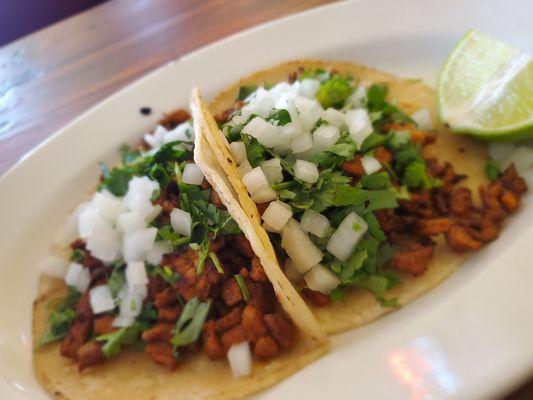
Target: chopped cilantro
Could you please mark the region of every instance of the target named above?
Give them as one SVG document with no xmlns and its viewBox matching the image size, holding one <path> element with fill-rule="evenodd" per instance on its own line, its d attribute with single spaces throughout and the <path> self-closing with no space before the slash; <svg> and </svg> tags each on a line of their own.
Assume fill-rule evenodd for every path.
<svg viewBox="0 0 533 400">
<path fill-rule="evenodd" d="M 332 78 L 322 83 L 315 96 L 325 110 L 330 107 L 341 108 L 344 104 L 346 100 L 352 93 L 353 89 L 348 80 L 338 75 L 334 75 Z"/>
<path fill-rule="evenodd" d="M 81 294 L 75 290 L 69 288 L 69 293 L 56 307 L 50 314 L 48 318 L 50 323 L 49 329 L 42 335 L 37 344 L 38 347 L 51 342 L 64 338 L 68 332 L 72 323 L 76 316 L 75 306 L 81 296 Z"/>
<path fill-rule="evenodd" d="M 175 355 L 177 355 L 179 347 L 187 345 L 196 341 L 201 333 L 203 325 L 210 309 L 211 301 L 201 302 L 195 297 L 187 302 L 179 318 L 173 331 L 173 337 L 171 341 L 173 346 Z"/>
<path fill-rule="evenodd" d="M 250 297 L 250 295 L 247 287 L 245 283 L 244 278 L 239 274 L 235 274 L 237 275 L 234 275 L 235 280 L 236 280 L 239 287 L 243 296 L 244 301 L 248 301 Z"/>
<path fill-rule="evenodd" d="M 123 287 L 126 282 L 125 273 L 122 268 L 114 268 L 112 271 L 107 283 L 113 298 L 117 298 L 119 292 Z"/>
<path fill-rule="evenodd" d="M 152 276 L 157 276 L 161 277 L 164 281 L 171 285 L 175 285 L 180 279 L 181 277 L 179 273 L 173 271 L 171 267 L 167 266 L 156 266 L 151 269 L 150 274 Z"/>
<path fill-rule="evenodd" d="M 500 165 L 496 160 L 492 159 L 491 159 L 487 161 L 484 171 L 488 179 L 492 182 L 496 181 L 500 176 Z"/>
<path fill-rule="evenodd" d="M 122 349 L 125 346 L 133 344 L 140 336 L 144 326 L 138 322 L 134 322 L 131 326 L 119 329 L 119 330 L 95 337 L 97 341 L 105 342 L 101 350 L 105 357 L 109 358 L 118 354 Z"/>
<path fill-rule="evenodd" d="M 85 257 L 85 253 L 81 250 L 79 249 L 75 249 L 72 253 L 70 259 L 71 261 L 79 263 L 83 263 Z"/>
<path fill-rule="evenodd" d="M 341 287 L 337 287 L 330 292 L 330 295 L 329 295 L 332 302 L 335 303 L 342 301 L 344 298 L 344 292 L 342 288 Z"/>
<path fill-rule="evenodd" d="M 283 126 L 292 121 L 290 115 L 288 111 L 284 109 L 273 109 L 269 115 L 267 119 L 271 122 L 275 122 L 278 126 Z"/>
<path fill-rule="evenodd" d="M 224 274 L 224 271 L 221 264 L 219 259 L 215 252 L 211 251 L 210 253 L 209 251 L 209 256 L 215 266 L 215 267 L 220 274 Z"/>
<path fill-rule="evenodd" d="M 252 85 L 248 85 L 246 86 L 241 86 L 239 89 L 236 99 L 242 101 L 246 99 L 249 95 L 256 91 L 257 87 L 257 86 Z"/>
<path fill-rule="evenodd" d="M 361 182 L 362 186 L 366 189 L 373 190 L 384 189 L 391 186 L 390 175 L 386 172 L 379 172 L 371 175 L 365 175 L 361 178 Z"/>
</svg>

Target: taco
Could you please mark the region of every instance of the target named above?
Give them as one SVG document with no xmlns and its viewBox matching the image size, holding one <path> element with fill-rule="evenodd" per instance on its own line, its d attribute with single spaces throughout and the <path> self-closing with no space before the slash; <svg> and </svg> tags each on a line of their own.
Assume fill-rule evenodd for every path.
<svg viewBox="0 0 533 400">
<path fill-rule="evenodd" d="M 468 255 L 498 237 L 506 217 L 516 211 L 527 186 L 511 164 L 503 173 L 491 170 L 489 182 L 484 172 L 487 159 L 484 146 L 466 138 L 452 135 L 445 126 L 435 125 L 435 96 L 433 90 L 420 81 L 399 79 L 382 72 L 345 62 L 299 61 L 283 64 L 254 74 L 229 87 L 213 100 L 209 108 L 216 118 L 210 115 L 204 102 L 205 124 L 210 126 L 209 142 L 213 154 L 232 183 L 233 198 L 247 213 L 249 220 L 240 226 L 251 226 L 257 238 L 249 238 L 279 263 L 327 332 L 334 333 L 365 324 L 398 307 L 409 303 L 437 285 L 453 273 Z"/>
<path fill-rule="evenodd" d="M 134 399 L 235 398 L 257 392 L 302 368 L 327 350 L 328 340 L 311 313 L 274 262 L 263 267 L 257 255 L 262 253 L 255 243 L 250 244 L 237 224 L 233 218 L 242 220 L 246 218 L 241 206 L 212 190 L 210 183 L 221 185 L 223 181 L 211 167 L 209 155 L 194 147 L 194 130 L 188 111 L 178 110 L 165 117 L 156 129 L 133 148 L 121 148 L 123 166 L 111 168 L 101 164 L 102 174 L 96 193 L 73 212 L 56 237 L 54 255 L 42 261 L 39 293 L 33 308 L 34 365 L 37 377 L 46 390 L 57 399 Z M 199 166 L 205 162 L 206 180 Z"/>
</svg>

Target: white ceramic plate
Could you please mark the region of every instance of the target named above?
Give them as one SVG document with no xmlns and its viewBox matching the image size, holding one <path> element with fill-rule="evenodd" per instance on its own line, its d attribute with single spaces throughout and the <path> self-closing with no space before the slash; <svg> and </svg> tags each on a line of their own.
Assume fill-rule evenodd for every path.
<svg viewBox="0 0 533 400">
<path fill-rule="evenodd" d="M 433 85 L 439 67 L 455 43 L 472 26 L 521 47 L 529 52 L 533 51 L 532 1 L 428 0 L 375 0 L 339 4 L 313 10 L 259 27 L 214 44 L 161 68 L 109 98 L 54 135 L 0 180 L 0 399 L 40 399 L 47 398 L 33 376 L 31 364 L 31 307 L 37 280 L 36 262 L 47 253 L 54 232 L 70 210 L 94 187 L 98 175 L 97 160 L 113 161 L 120 143 L 133 141 L 152 126 L 161 113 L 187 104 L 191 87 L 198 84 L 208 97 L 244 74 L 290 59 L 313 57 L 353 60 L 403 76 L 421 77 Z M 361 329 L 335 337 L 331 353 L 258 397 L 264 398 L 333 398 L 350 397 L 390 399 L 484 398 L 498 396 L 533 372 L 533 323 L 530 317 L 533 302 L 531 253 L 533 208 L 529 194 L 519 215 L 512 219 L 499 240 L 471 258 L 457 274 L 415 303 Z M 139 116 L 138 109 L 146 104 L 157 110 L 151 118 Z"/>
</svg>

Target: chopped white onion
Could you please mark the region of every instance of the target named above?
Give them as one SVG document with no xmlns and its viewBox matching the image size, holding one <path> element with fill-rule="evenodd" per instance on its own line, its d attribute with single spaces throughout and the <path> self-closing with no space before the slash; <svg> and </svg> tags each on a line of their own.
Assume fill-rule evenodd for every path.
<svg viewBox="0 0 533 400">
<path fill-rule="evenodd" d="M 338 127 L 330 125 L 322 125 L 316 129 L 313 133 L 313 150 L 317 153 L 325 150 L 329 148 L 335 144 L 340 137 L 340 130 Z"/>
<path fill-rule="evenodd" d="M 146 226 L 145 216 L 139 212 L 133 211 L 129 212 L 123 214 L 118 217 L 117 222 L 117 226 L 121 232 L 129 232 L 142 229 Z"/>
<path fill-rule="evenodd" d="M 238 167 L 239 170 L 241 174 L 242 177 L 253 169 L 248 160 L 244 160 Z"/>
<path fill-rule="evenodd" d="M 133 294 L 128 294 L 121 298 L 119 308 L 120 306 L 120 311 L 119 315 L 123 317 L 124 319 L 133 318 L 137 317 L 140 313 L 142 309 L 142 304 L 143 300 L 140 296 Z"/>
<path fill-rule="evenodd" d="M 182 123 L 177 126 L 172 130 L 164 134 L 163 142 L 164 144 L 176 141 L 188 142 L 192 143 L 194 140 L 194 132 L 193 127 L 189 121 Z"/>
<path fill-rule="evenodd" d="M 91 289 L 89 293 L 89 298 L 90 304 L 94 314 L 98 314 L 104 312 L 114 310 L 115 306 L 109 287 L 106 283 L 105 285 L 98 286 Z"/>
<path fill-rule="evenodd" d="M 227 356 L 231 369 L 234 378 L 237 378 L 249 375 L 251 374 L 252 364 L 252 358 L 248 340 L 237 344 L 232 345 L 228 351 Z"/>
<path fill-rule="evenodd" d="M 78 228 L 79 224 L 78 223 L 79 217 L 81 213 L 89 204 L 88 202 L 84 202 L 77 207 L 67 218 L 63 224 L 56 233 L 54 237 L 54 243 L 62 247 L 68 246 L 78 237 L 79 233 Z"/>
<path fill-rule="evenodd" d="M 78 232 L 80 237 L 85 239 L 89 237 L 92 233 L 94 227 L 97 222 L 102 220 L 99 214 L 97 209 L 90 204 L 89 204 L 80 212 L 78 220 Z"/>
<path fill-rule="evenodd" d="M 320 86 L 320 81 L 316 79 L 302 79 L 304 80 L 300 81 L 297 89 L 299 95 L 312 99 L 314 99 L 315 96 Z"/>
<path fill-rule="evenodd" d="M 243 181 L 248 191 L 252 195 L 260 189 L 265 187 L 269 187 L 268 181 L 261 167 L 256 167 L 243 176 Z"/>
<path fill-rule="evenodd" d="M 433 130 L 434 126 L 431 115 L 430 114 L 428 109 L 424 108 L 417 110 L 416 112 L 411 115 L 411 117 L 415 122 L 420 130 L 425 131 Z"/>
<path fill-rule="evenodd" d="M 93 197 L 91 204 L 92 208 L 93 207 L 98 211 L 99 215 L 111 221 L 115 221 L 117 217 L 126 211 L 121 199 L 116 197 L 110 193 L 106 191 L 101 192 L 96 192 Z"/>
<path fill-rule="evenodd" d="M 303 133 L 303 129 L 300 123 L 298 122 L 293 121 L 286 124 L 280 127 L 281 135 L 283 144 L 284 142 L 288 140 L 289 141 L 294 138 L 301 135 Z"/>
<path fill-rule="evenodd" d="M 152 207 L 151 199 L 153 192 L 159 189 L 159 182 L 150 180 L 147 176 L 141 177 L 133 177 L 128 184 L 128 191 L 123 199 L 124 204 L 131 210 L 144 212 L 148 209 Z"/>
<path fill-rule="evenodd" d="M 298 282 L 302 280 L 303 276 L 297 268 L 294 262 L 294 261 L 289 258 L 288 258 L 285 263 L 284 268 L 284 272 L 287 278 L 292 282 Z"/>
<path fill-rule="evenodd" d="M 290 142 L 290 148 L 293 153 L 300 153 L 310 149 L 313 145 L 313 138 L 310 132 L 305 132 L 300 135 L 296 137 L 293 138 Z"/>
<path fill-rule="evenodd" d="M 78 263 L 71 262 L 68 267 L 65 278 L 65 283 L 69 286 L 73 287 L 77 290 L 82 293 L 86 291 L 89 285 L 91 280 L 89 270 Z"/>
<path fill-rule="evenodd" d="M 296 96 L 294 99 L 294 103 L 299 113 L 302 126 L 305 131 L 311 130 L 315 125 L 322 115 L 324 111 L 318 102 L 314 99 L 310 99 L 300 96 Z"/>
<path fill-rule="evenodd" d="M 97 219 L 92 230 L 91 235 L 87 238 L 86 247 L 95 257 L 105 262 L 113 262 L 120 254 L 120 235 L 109 222 L 101 219 Z"/>
<path fill-rule="evenodd" d="M 63 258 L 51 255 L 41 261 L 38 265 L 39 270 L 44 274 L 53 277 L 62 279 L 65 278 L 68 266 L 68 262 Z"/>
<path fill-rule="evenodd" d="M 170 253 L 172 251 L 172 247 L 168 241 L 156 241 L 150 250 L 146 253 L 145 258 L 147 262 L 153 265 L 159 265 L 161 262 L 164 254 Z"/>
<path fill-rule="evenodd" d="M 152 205 L 151 207 L 147 207 L 146 209 L 142 211 L 146 224 L 148 224 L 154 220 L 161 212 L 163 208 L 159 205 Z"/>
<path fill-rule="evenodd" d="M 294 165 L 294 172 L 296 177 L 301 180 L 305 182 L 311 183 L 315 183 L 319 178 L 319 174 L 317 166 L 313 163 L 308 161 L 297 159 Z"/>
<path fill-rule="evenodd" d="M 346 112 L 345 119 L 346 123 L 348 127 L 350 137 L 354 140 L 358 147 L 359 148 L 367 137 L 372 133 L 373 129 L 372 125 L 367 111 L 363 109 L 359 109 L 355 110 L 350 110 Z"/>
<path fill-rule="evenodd" d="M 182 176 L 182 181 L 185 183 L 195 185 L 201 185 L 204 179 L 204 176 L 200 168 L 194 163 L 186 163 Z"/>
<path fill-rule="evenodd" d="M 189 237 L 191 235 L 192 225 L 192 218 L 189 212 L 176 208 L 170 213 L 171 223 L 172 227 L 176 233 Z"/>
<path fill-rule="evenodd" d="M 243 161 L 247 160 L 247 154 L 246 150 L 245 145 L 242 141 L 238 141 L 230 143 L 230 149 L 237 163 L 237 165 L 240 165 Z"/>
<path fill-rule="evenodd" d="M 120 314 L 113 320 L 112 325 L 113 327 L 122 328 L 130 327 L 135 322 L 135 318 L 133 317 L 121 315 Z"/>
<path fill-rule="evenodd" d="M 311 268 L 322 260 L 323 255 L 319 248 L 312 242 L 300 225 L 296 220 L 290 219 L 285 226 L 282 233 L 282 240 L 281 245 L 285 250 L 289 256 L 295 263 L 296 267 L 302 274 L 306 272 Z"/>
<path fill-rule="evenodd" d="M 257 203 L 263 203 L 271 201 L 277 199 L 277 192 L 268 186 L 264 186 L 252 194 L 252 199 Z"/>
<path fill-rule="evenodd" d="M 339 127 L 339 128 L 345 125 L 345 114 L 342 112 L 333 108 L 328 108 L 324 113 L 322 117 L 323 119 L 333 126 Z"/>
<path fill-rule="evenodd" d="M 278 127 L 271 124 L 266 121 L 260 117 L 254 117 L 243 129 L 244 133 L 256 138 L 260 143 L 267 147 L 273 147 L 280 143 L 281 139 L 281 133 Z"/>
<path fill-rule="evenodd" d="M 148 134 L 144 135 L 144 139 L 152 148 L 156 148 L 162 145 L 164 140 L 165 135 L 167 131 L 163 126 L 159 125 L 155 128 L 153 134 Z"/>
<path fill-rule="evenodd" d="M 330 231 L 331 227 L 329 220 L 324 216 L 311 209 L 307 209 L 304 213 L 302 217 L 300 225 L 302 229 L 308 232 L 313 234 L 318 237 L 322 238 Z"/>
<path fill-rule="evenodd" d="M 364 170 L 367 175 L 369 175 L 379 171 L 381 169 L 381 165 L 379 161 L 374 157 L 370 155 L 366 155 L 361 158 L 361 163 Z"/>
<path fill-rule="evenodd" d="M 133 262 L 128 262 L 126 267 L 125 272 L 126 279 L 130 293 L 137 291 L 137 287 L 144 286 L 148 283 L 148 279 L 146 271 L 145 263 L 141 261 L 137 261 Z"/>
<path fill-rule="evenodd" d="M 261 217 L 266 224 L 279 231 L 284 227 L 287 222 L 292 216 L 292 211 L 290 206 L 278 200 L 270 203 L 263 213 Z"/>
<path fill-rule="evenodd" d="M 304 277 L 307 287 L 313 290 L 318 291 L 325 294 L 328 294 L 340 284 L 340 281 L 336 275 L 331 271 L 322 265 L 317 263 L 310 271 L 306 273 Z"/>
<path fill-rule="evenodd" d="M 279 183 L 283 181 L 283 175 L 282 170 L 281 163 L 279 158 L 275 157 L 260 164 L 261 169 L 266 177 L 269 184 Z"/>
<path fill-rule="evenodd" d="M 367 222 L 354 212 L 350 212 L 344 219 L 328 241 L 326 248 L 330 253 L 342 261 L 346 261 L 352 253 L 356 245 L 366 232 L 368 228 Z"/>
<path fill-rule="evenodd" d="M 364 86 L 358 86 L 354 91 L 351 96 L 347 99 L 346 103 L 353 106 L 355 108 L 360 108 L 364 106 L 366 104 L 367 100 L 367 95 L 366 90 Z"/>
<path fill-rule="evenodd" d="M 489 156 L 500 163 L 504 162 L 513 152 L 515 148 L 515 144 L 510 142 L 490 142 L 488 146 L 489 152 Z"/>
<path fill-rule="evenodd" d="M 261 87 L 260 87 L 245 100 L 249 103 L 244 106 L 242 111 L 250 114 L 256 114 L 264 118 L 268 116 L 274 107 L 275 103 L 275 99 L 273 94 Z"/>
<path fill-rule="evenodd" d="M 281 230 L 277 230 L 273 228 L 273 227 L 269 225 L 265 222 L 263 222 L 262 226 L 267 232 L 276 233 L 281 233 Z"/>
<path fill-rule="evenodd" d="M 127 262 L 139 261 L 144 259 L 145 255 L 152 247 L 154 243 L 157 232 L 157 228 L 154 227 L 140 230 L 126 233 L 123 237 L 123 252 L 124 260 Z"/>
</svg>

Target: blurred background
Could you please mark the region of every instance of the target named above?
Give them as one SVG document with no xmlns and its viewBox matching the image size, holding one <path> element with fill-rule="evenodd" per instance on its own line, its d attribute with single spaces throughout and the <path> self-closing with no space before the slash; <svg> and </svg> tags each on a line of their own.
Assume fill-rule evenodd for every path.
<svg viewBox="0 0 533 400">
<path fill-rule="evenodd" d="M 93 7 L 109 0 L 0 0 L 0 47 L 8 43 L 75 14 Z"/>
</svg>

